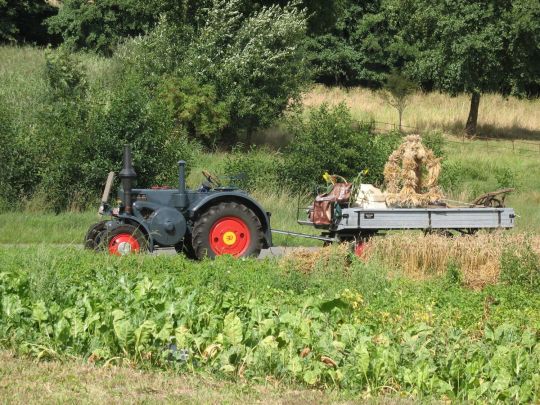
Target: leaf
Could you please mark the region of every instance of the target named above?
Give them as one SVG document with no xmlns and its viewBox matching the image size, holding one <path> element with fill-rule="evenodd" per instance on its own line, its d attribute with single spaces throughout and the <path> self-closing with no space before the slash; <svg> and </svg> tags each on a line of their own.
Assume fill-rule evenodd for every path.
<svg viewBox="0 0 540 405">
<path fill-rule="evenodd" d="M 165 323 L 160 331 L 156 336 L 156 339 L 158 339 L 163 342 L 169 342 L 170 339 L 173 334 L 173 324 L 169 322 L 165 322 Z"/>
<path fill-rule="evenodd" d="M 299 358 L 295 356 L 291 358 L 287 366 L 287 369 L 293 373 L 294 375 L 298 375 L 302 370 L 302 366 L 300 358 Z"/>
<path fill-rule="evenodd" d="M 112 310 L 113 322 L 113 328 L 116 336 L 119 342 L 121 347 L 125 349 L 128 345 L 128 341 L 130 336 L 131 330 L 131 325 L 129 320 L 125 319 L 125 315 L 124 311 L 118 309 L 113 311 Z"/>
<path fill-rule="evenodd" d="M 225 316 L 224 321 L 224 329 L 223 333 L 232 346 L 241 343 L 243 337 L 242 332 L 242 323 L 240 319 L 235 313 L 230 313 Z"/>
<path fill-rule="evenodd" d="M 145 320 L 135 331 L 134 336 L 135 334 L 135 346 L 136 352 L 140 353 L 150 342 L 155 332 L 156 326 L 155 322 L 151 320 Z"/>
<path fill-rule="evenodd" d="M 369 352 L 366 346 L 367 345 L 362 344 L 356 346 L 354 351 L 356 355 L 357 359 L 357 366 L 360 372 L 364 374 L 366 374 L 368 370 L 369 366 L 370 358 Z"/>
<path fill-rule="evenodd" d="M 306 383 L 310 385 L 313 385 L 317 383 L 319 375 L 319 372 L 314 370 L 309 370 L 305 372 L 303 378 Z"/>
<path fill-rule="evenodd" d="M 48 312 L 46 307 L 43 301 L 38 301 L 40 302 L 35 303 L 32 308 L 32 319 L 38 322 L 43 322 L 47 320 L 48 318 Z"/>
</svg>

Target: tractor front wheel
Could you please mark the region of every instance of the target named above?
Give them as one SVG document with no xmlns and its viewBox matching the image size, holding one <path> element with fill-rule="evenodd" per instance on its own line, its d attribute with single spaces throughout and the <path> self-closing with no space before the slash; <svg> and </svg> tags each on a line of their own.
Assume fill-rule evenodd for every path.
<svg viewBox="0 0 540 405">
<path fill-rule="evenodd" d="M 99 247 L 100 241 L 99 235 L 105 230 L 105 225 L 107 221 L 100 221 L 90 227 L 85 236 L 84 245 L 84 249 L 95 250 Z"/>
<path fill-rule="evenodd" d="M 122 256 L 136 253 L 140 253 L 148 250 L 148 240 L 141 230 L 134 226 L 129 224 L 123 224 L 104 234 L 101 238 L 101 248 L 108 251 L 112 255 Z"/>
<path fill-rule="evenodd" d="M 211 207 L 200 216 L 195 222 L 192 234 L 192 244 L 195 255 L 198 259 L 209 258 L 227 254 L 236 257 L 258 256 L 262 248 L 264 237 L 261 222 L 251 209 L 241 204 L 234 202 L 224 202 Z"/>
</svg>

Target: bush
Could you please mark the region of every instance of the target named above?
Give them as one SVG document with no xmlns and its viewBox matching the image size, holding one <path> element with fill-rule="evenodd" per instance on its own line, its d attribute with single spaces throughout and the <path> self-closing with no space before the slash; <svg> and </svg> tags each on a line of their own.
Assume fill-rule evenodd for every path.
<svg viewBox="0 0 540 405">
<path fill-rule="evenodd" d="M 247 152 L 242 149 L 242 145 L 239 145 L 227 156 L 225 164 L 225 172 L 230 178 L 230 184 L 248 191 L 260 190 L 275 190 L 279 189 L 283 186 L 280 176 L 283 160 L 281 154 L 265 149 L 259 149 L 251 148 Z"/>
<path fill-rule="evenodd" d="M 199 140 L 207 146 L 213 146 L 220 140 L 221 131 L 229 124 L 229 107 L 226 102 L 217 100 L 216 89 L 212 84 L 201 85 L 197 80 L 192 77 L 187 76 L 182 78 L 176 77 L 166 78 L 161 85 L 161 94 L 166 104 L 172 119 L 178 127 L 186 131 L 190 138 Z"/>
<path fill-rule="evenodd" d="M 47 49 L 45 53 L 46 60 L 45 71 L 45 75 L 50 86 L 53 91 L 52 95 L 56 98 L 62 98 L 77 99 L 86 96 L 87 84 L 87 79 L 83 68 L 79 60 L 65 48 L 60 48 L 54 51 Z"/>
<path fill-rule="evenodd" d="M 332 108 L 323 103 L 319 108 L 310 110 L 307 120 L 302 114 L 296 114 L 288 120 L 288 127 L 293 137 L 291 143 L 285 151 L 285 170 L 288 182 L 295 187 L 307 190 L 320 183 L 322 174 L 326 171 L 332 174 L 338 174 L 351 180 L 360 172 L 368 168 L 368 172 L 363 181 L 383 185 L 383 169 L 389 155 L 397 146 L 401 138 L 399 134 L 393 133 L 382 135 L 374 135 L 371 124 L 355 122 L 344 103 Z"/>
<path fill-rule="evenodd" d="M 433 131 L 422 134 L 422 141 L 424 145 L 433 151 L 436 157 L 445 157 L 445 150 L 446 142 L 444 137 L 442 133 L 438 131 Z"/>
<path fill-rule="evenodd" d="M 540 258 L 528 242 L 520 249 L 508 249 L 504 251 L 501 257 L 501 262 L 500 281 L 513 285 L 517 285 L 529 288 L 536 288 L 540 287 Z"/>
</svg>

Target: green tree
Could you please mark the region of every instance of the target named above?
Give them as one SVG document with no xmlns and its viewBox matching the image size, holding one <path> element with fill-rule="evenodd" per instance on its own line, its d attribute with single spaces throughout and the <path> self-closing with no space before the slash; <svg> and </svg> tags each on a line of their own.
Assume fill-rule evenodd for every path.
<svg viewBox="0 0 540 405">
<path fill-rule="evenodd" d="M 196 19 L 202 23 L 199 27 L 188 27 L 164 16 L 149 35 L 134 40 L 121 49 L 118 56 L 126 66 L 137 73 L 150 89 L 158 87 L 163 77 L 191 78 L 206 89 L 196 96 L 193 89 L 182 94 L 197 97 L 206 92 L 213 101 L 205 105 L 215 107 L 212 113 L 220 120 L 211 120 L 222 129 L 218 137 L 226 144 L 233 145 L 241 138 L 250 144 L 254 131 L 268 126 L 296 101 L 309 78 L 302 47 L 306 34 L 306 14 L 293 5 L 262 7 L 248 16 L 243 13 L 244 2 L 240 0 L 227 1 L 215 0 L 210 7 L 199 12 Z M 205 107 L 192 116 L 192 123 L 182 120 L 187 129 L 201 127 L 201 119 L 207 121 L 209 109 Z M 182 96 L 176 100 L 175 110 L 187 112 L 194 98 Z M 226 112 L 227 124 L 221 120 Z"/>
<path fill-rule="evenodd" d="M 55 14 L 57 9 L 44 0 L 0 0 L 0 42 L 18 42 L 22 41 L 29 42 L 35 42 L 43 45 L 52 42 L 56 42 L 56 38 L 50 37 L 44 24 L 45 19 Z"/>
<path fill-rule="evenodd" d="M 494 92 L 505 94 L 524 95 L 527 87 L 532 83 L 538 83 L 540 79 L 540 40 L 540 3 L 536 0 L 457 0 L 453 1 L 437 0 L 388 0 L 385 4 L 385 11 L 405 42 L 416 49 L 415 58 L 406 63 L 406 70 L 411 76 L 427 85 L 451 94 L 466 93 L 471 94 L 471 105 L 465 129 L 467 134 L 472 135 L 476 133 L 480 100 L 483 93 Z"/>
<path fill-rule="evenodd" d="M 194 15 L 197 8 L 204 7 L 207 1 L 185 0 L 151 0 L 147 1 L 131 0 L 102 0 L 98 1 L 76 0 L 64 0 L 58 14 L 48 19 L 49 32 L 61 35 L 66 46 L 73 50 L 85 49 L 92 50 L 105 55 L 111 55 L 119 42 L 128 37 L 133 37 L 147 33 L 157 25 L 160 15 L 165 15 L 181 24 L 195 24 Z"/>
<path fill-rule="evenodd" d="M 399 73 L 394 72 L 388 75 L 383 89 L 380 93 L 385 102 L 398 111 L 399 131 L 402 131 L 402 119 L 403 113 L 410 100 L 410 96 L 416 91 L 417 85 Z"/>
</svg>

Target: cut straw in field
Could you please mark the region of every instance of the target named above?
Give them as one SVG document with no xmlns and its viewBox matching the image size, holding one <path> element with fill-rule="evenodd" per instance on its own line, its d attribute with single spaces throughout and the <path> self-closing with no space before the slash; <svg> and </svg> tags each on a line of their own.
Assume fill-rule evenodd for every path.
<svg viewBox="0 0 540 405">
<path fill-rule="evenodd" d="M 377 261 L 398 274 L 417 279 L 424 279 L 445 274 L 450 264 L 453 263 L 460 269 L 464 285 L 474 289 L 479 289 L 489 284 L 495 284 L 499 280 L 501 256 L 505 250 L 510 249 L 517 253 L 528 243 L 536 252 L 540 254 L 540 238 L 522 234 L 506 234 L 498 233 L 471 235 L 452 238 L 436 235 L 415 235 L 411 233 L 405 233 L 390 235 L 386 237 L 374 238 L 369 242 L 364 255 L 365 259 Z"/>
</svg>

